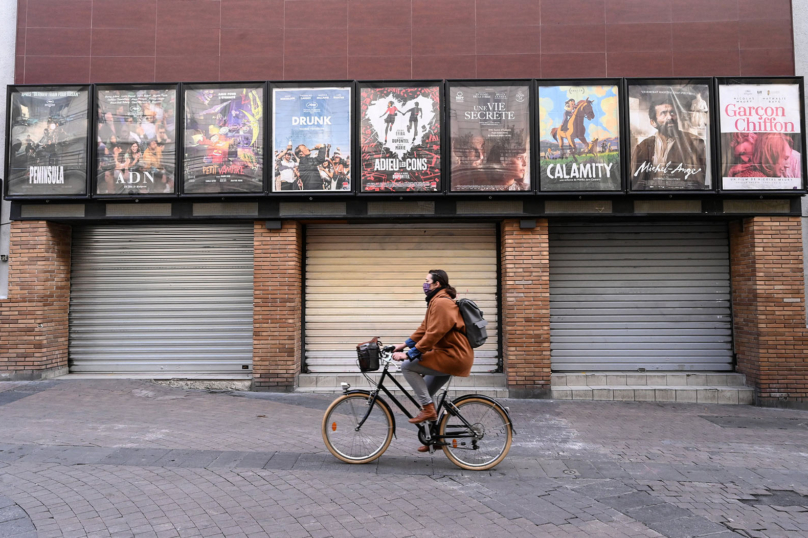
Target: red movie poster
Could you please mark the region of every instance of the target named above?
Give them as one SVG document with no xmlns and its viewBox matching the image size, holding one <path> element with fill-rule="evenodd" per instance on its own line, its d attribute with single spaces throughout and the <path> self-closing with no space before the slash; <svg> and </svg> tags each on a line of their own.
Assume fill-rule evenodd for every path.
<svg viewBox="0 0 808 538">
<path fill-rule="evenodd" d="M 364 87 L 360 89 L 361 137 L 361 178 L 362 192 L 436 192 L 440 190 L 441 164 L 440 86 L 426 86 L 422 87 Z"/>
</svg>

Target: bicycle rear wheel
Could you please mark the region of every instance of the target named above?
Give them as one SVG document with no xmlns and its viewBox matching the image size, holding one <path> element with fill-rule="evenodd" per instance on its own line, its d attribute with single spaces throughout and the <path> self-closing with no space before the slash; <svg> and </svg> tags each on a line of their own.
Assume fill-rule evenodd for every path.
<svg viewBox="0 0 808 538">
<path fill-rule="evenodd" d="M 509 419 L 504 410 L 492 401 L 482 398 L 469 398 L 454 402 L 460 416 L 454 416 L 447 411 L 442 418 L 439 428 L 439 432 L 445 444 L 442 448 L 448 459 L 461 468 L 468 470 L 485 470 L 493 468 L 505 458 L 511 446 L 513 433 Z M 471 425 L 471 430 L 466 424 Z M 460 415 L 465 421 L 461 420 Z"/>
<path fill-rule="evenodd" d="M 358 431 L 357 427 L 367 412 L 371 397 L 364 393 L 354 393 L 340 396 L 327 409 L 322 422 L 322 434 L 326 446 L 333 455 L 342 461 L 354 464 L 368 463 L 380 457 L 390 445 L 393 437 L 393 418 L 387 407 L 376 400 L 368 418 Z"/>
</svg>

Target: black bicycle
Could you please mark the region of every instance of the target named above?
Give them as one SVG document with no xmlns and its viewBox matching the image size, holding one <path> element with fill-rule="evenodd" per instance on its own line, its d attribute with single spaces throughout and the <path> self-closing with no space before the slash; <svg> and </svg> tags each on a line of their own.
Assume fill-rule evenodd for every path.
<svg viewBox="0 0 808 538">
<path fill-rule="evenodd" d="M 447 402 L 448 382 L 437 399 L 436 407 L 438 421 L 418 424 L 418 438 L 423 445 L 428 446 L 430 454 L 440 447 L 452 463 L 466 470 L 488 470 L 499 464 L 508 454 L 514 433 L 508 409 L 492 398 L 476 394 L 465 395 Z M 380 361 L 384 366 L 379 380 L 376 384 L 366 375 L 373 388 L 369 390 L 351 389 L 347 383 L 342 383 L 343 393 L 327 408 L 322 424 L 322 435 L 327 448 L 336 457 L 345 463 L 362 464 L 374 461 L 386 451 L 395 435 L 396 425 L 394 416 L 388 403 L 379 395 L 385 393 L 408 418 L 414 417 L 384 385 L 385 379 L 390 379 L 416 407 L 420 407 L 411 395 L 389 372 L 394 346 L 382 346 L 379 341 Z"/>
</svg>

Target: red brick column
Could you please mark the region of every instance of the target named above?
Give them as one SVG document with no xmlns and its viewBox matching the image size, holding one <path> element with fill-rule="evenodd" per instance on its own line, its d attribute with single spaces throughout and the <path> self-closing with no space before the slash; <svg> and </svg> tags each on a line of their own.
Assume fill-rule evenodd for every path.
<svg viewBox="0 0 808 538">
<path fill-rule="evenodd" d="M 732 223 L 730 229 L 731 268 L 735 349 L 737 358 L 737 368 L 756 389 L 756 400 L 759 405 L 782 405 L 808 408 L 808 335 L 806 317 L 800 217 L 755 217 Z"/>
<path fill-rule="evenodd" d="M 256 221 L 254 229 L 254 325 L 253 348 L 253 390 L 286 392 L 294 390 L 301 367 L 302 347 L 301 337 L 302 317 L 302 303 L 303 237 L 301 224 L 293 221 L 284 221 L 281 230 L 267 230 L 264 221 Z"/>
<path fill-rule="evenodd" d="M 38 379 L 67 373 L 68 361 L 68 314 L 70 291 L 71 227 L 42 221 L 29 221 L 11 223 L 9 263 L 9 290 L 7 299 L 0 300 L 0 379 Z"/>
<path fill-rule="evenodd" d="M 549 397 L 551 368 L 550 353 L 549 260 L 548 223 L 546 219 L 539 219 L 535 229 L 520 229 L 520 220 L 504 220 L 501 227 L 502 315 L 500 330 L 508 388 L 512 397 Z"/>
</svg>

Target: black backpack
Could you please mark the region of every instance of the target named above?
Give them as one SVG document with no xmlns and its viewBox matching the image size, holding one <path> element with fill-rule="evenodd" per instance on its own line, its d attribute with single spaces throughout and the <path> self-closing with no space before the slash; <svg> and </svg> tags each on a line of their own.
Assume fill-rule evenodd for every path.
<svg viewBox="0 0 808 538">
<path fill-rule="evenodd" d="M 477 306 L 475 302 L 469 299 L 458 299 L 456 303 L 465 322 L 466 332 L 465 334 L 472 348 L 477 348 L 483 345 L 486 341 L 488 337 L 486 327 L 488 323 L 483 317 L 483 311 Z"/>
</svg>

